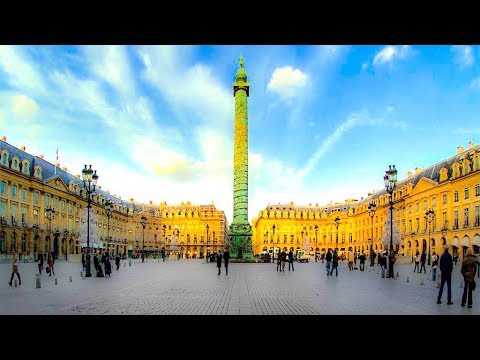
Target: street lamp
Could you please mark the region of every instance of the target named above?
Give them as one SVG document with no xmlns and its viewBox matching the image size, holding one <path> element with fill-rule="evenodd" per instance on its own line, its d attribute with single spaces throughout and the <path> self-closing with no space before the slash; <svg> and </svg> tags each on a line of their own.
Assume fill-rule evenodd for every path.
<svg viewBox="0 0 480 360">
<path fill-rule="evenodd" d="M 51 223 L 55 216 L 56 211 L 55 210 L 53 207 L 48 206 L 45 210 L 45 218 L 49 221 L 49 225 L 48 232 L 51 233 Z M 48 247 L 48 251 L 50 254 L 51 249 L 50 245 L 50 241 L 49 239 Z"/>
<path fill-rule="evenodd" d="M 274 257 L 275 251 L 274 240 L 275 230 L 276 228 L 275 223 L 272 227 L 272 263 L 274 263 Z"/>
<path fill-rule="evenodd" d="M 434 220 L 435 214 L 435 212 L 431 209 L 426 210 L 425 219 L 427 221 L 428 225 L 428 264 L 429 266 L 431 262 L 430 255 L 430 241 L 431 243 L 430 234 L 430 223 Z"/>
<path fill-rule="evenodd" d="M 143 232 L 142 245 L 142 252 L 144 255 L 145 249 L 144 240 L 145 230 L 147 222 L 147 219 L 145 215 L 142 215 L 141 220 L 141 224 L 143 228 Z M 143 260 L 142 261 L 143 263 Z"/>
<path fill-rule="evenodd" d="M 373 220 L 374 216 L 377 206 L 375 202 L 373 200 L 368 206 L 368 213 L 371 218 L 372 232 L 371 240 L 370 255 L 371 259 L 373 256 L 373 244 L 374 240 L 373 231 Z"/>
<path fill-rule="evenodd" d="M 340 219 L 338 215 L 334 220 L 336 228 L 336 248 L 338 252 L 338 228 L 340 223 Z"/>
<path fill-rule="evenodd" d="M 163 232 L 164 244 L 164 248 L 163 261 L 165 261 L 166 253 L 167 249 L 166 248 L 166 226 L 164 223 L 162 227 Z"/>
<path fill-rule="evenodd" d="M 411 232 L 410 237 L 411 235 L 411 254 L 412 260 L 411 260 L 413 264 L 414 258 L 413 249 L 413 245 L 415 236 L 415 232 Z"/>
<path fill-rule="evenodd" d="M 395 169 L 395 165 L 389 165 L 389 169 L 385 171 L 384 181 L 387 193 L 390 195 L 390 213 L 391 223 L 390 225 L 391 229 L 390 234 L 390 251 L 393 251 L 393 208 L 394 210 L 393 203 L 393 193 L 395 189 L 397 180 L 397 170 Z"/>
<path fill-rule="evenodd" d="M 105 203 L 105 207 L 107 219 L 107 252 L 109 252 L 109 239 L 110 241 L 109 232 L 109 220 L 111 216 L 112 218 L 112 213 L 114 209 L 114 203 L 109 200 L 108 199 Z"/>
<path fill-rule="evenodd" d="M 315 262 L 319 261 L 317 259 L 317 248 L 318 232 L 318 225 L 315 225 Z"/>
<path fill-rule="evenodd" d="M 209 250 L 209 245 L 210 247 L 209 240 L 209 226 L 207 223 L 206 228 L 206 235 L 207 245 L 207 249 Z M 207 251 L 207 255 L 210 255 L 208 253 L 210 252 L 208 251 Z M 213 245 L 212 247 L 212 252 L 213 250 Z"/>
<path fill-rule="evenodd" d="M 85 277 L 91 277 L 90 260 L 90 231 L 89 233 L 90 225 L 89 221 L 90 217 L 91 201 L 92 203 L 91 195 L 95 192 L 95 188 L 97 184 L 98 179 L 98 175 L 96 174 L 96 170 L 93 170 L 90 164 L 88 170 L 86 164 L 85 167 L 82 171 L 82 179 L 85 192 L 87 200 L 87 251 L 86 268 L 86 272 Z"/>
<path fill-rule="evenodd" d="M 155 232 L 154 237 L 154 241 L 155 255 L 155 259 L 157 256 L 157 248 L 156 243 L 157 239 L 157 235 Z M 157 229 L 158 231 L 158 228 Z"/>
</svg>

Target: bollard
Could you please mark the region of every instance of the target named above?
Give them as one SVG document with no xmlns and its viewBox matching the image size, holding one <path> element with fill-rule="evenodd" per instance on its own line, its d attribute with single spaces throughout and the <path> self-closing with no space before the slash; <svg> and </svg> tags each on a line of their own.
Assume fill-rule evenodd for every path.
<svg viewBox="0 0 480 360">
<path fill-rule="evenodd" d="M 72 276 L 70 276 L 69 279 L 70 282 L 72 282 Z"/>
<path fill-rule="evenodd" d="M 409 276 L 407 276 L 406 281 L 407 282 L 409 282 Z"/>
<path fill-rule="evenodd" d="M 55 279 L 55 285 L 57 285 L 58 284 L 57 279 L 56 277 Z"/>
<path fill-rule="evenodd" d="M 41 275 L 37 273 L 36 276 L 36 288 L 41 288 Z"/>
<path fill-rule="evenodd" d="M 424 285 L 424 279 L 422 276 L 421 280 L 420 285 Z"/>
<path fill-rule="evenodd" d="M 399 272 L 397 271 L 396 277 L 398 278 L 399 276 Z"/>
<path fill-rule="evenodd" d="M 17 287 L 17 280 L 14 281 L 14 286 Z"/>
</svg>

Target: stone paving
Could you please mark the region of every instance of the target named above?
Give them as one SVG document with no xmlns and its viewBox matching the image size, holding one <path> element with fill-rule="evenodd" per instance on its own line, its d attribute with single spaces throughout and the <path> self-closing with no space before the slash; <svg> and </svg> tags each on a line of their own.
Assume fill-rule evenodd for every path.
<svg viewBox="0 0 480 360">
<path fill-rule="evenodd" d="M 436 282 L 429 281 L 429 274 L 413 274 L 413 265 L 396 265 L 399 276 L 397 280 L 381 278 L 379 267 L 375 265 L 372 271 L 366 265 L 366 271 L 349 271 L 345 263 L 339 266 L 339 276 L 326 277 L 325 264 L 312 262 L 304 264 L 295 263 L 295 271 L 289 271 L 277 272 L 275 264 L 231 264 L 228 277 L 222 266 L 222 274 L 218 277 L 216 265 L 199 260 L 186 260 L 161 262 L 151 261 L 145 264 L 133 259 L 131 267 L 126 260 L 121 263 L 120 271 L 113 270 L 111 278 L 88 278 L 84 280 L 80 277 L 81 265 L 62 262 L 56 263 L 57 286 L 54 276 L 49 277 L 43 272 L 41 288 L 35 288 L 35 277 L 36 263 L 20 263 L 22 285 L 9 287 L 8 283 L 12 266 L 5 264 L 0 265 L 0 304 L 0 314 L 61 314 L 65 315 L 86 314 L 157 314 L 161 315 L 176 314 L 266 315 L 287 314 L 293 315 L 354 314 L 466 314 L 480 314 L 480 300 L 475 290 L 472 309 L 459 307 L 463 290 L 459 265 L 455 266 L 452 284 L 452 296 L 454 305 L 447 305 L 446 286 L 441 305 L 436 304 L 437 291 Z M 420 284 L 423 277 L 425 284 Z M 406 282 L 407 274 L 410 281 Z"/>
</svg>

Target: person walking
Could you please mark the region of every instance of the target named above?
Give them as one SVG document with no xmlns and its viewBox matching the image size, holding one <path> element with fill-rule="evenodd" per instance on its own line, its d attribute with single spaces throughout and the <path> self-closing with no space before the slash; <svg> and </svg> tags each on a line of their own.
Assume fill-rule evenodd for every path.
<svg viewBox="0 0 480 360">
<path fill-rule="evenodd" d="M 468 308 L 472 308 L 473 303 L 472 298 L 472 291 L 476 288 L 475 278 L 476 268 L 475 263 L 475 259 L 471 248 L 468 248 L 466 256 L 462 262 L 461 268 L 461 272 L 464 278 L 464 287 L 461 305 L 463 307 L 465 306 L 467 298 L 467 290 L 468 292 Z"/>
<path fill-rule="evenodd" d="M 360 270 L 363 271 L 364 271 L 365 267 L 366 255 L 365 255 L 363 250 L 362 249 L 360 256 L 359 255 L 360 265 Z"/>
<path fill-rule="evenodd" d="M 322 263 L 324 263 L 325 257 L 325 253 L 323 250 L 321 254 L 321 259 Z"/>
<path fill-rule="evenodd" d="M 40 253 L 38 255 L 38 261 L 37 259 L 38 264 L 39 274 L 42 274 L 43 267 L 44 265 L 44 260 L 43 255 L 44 254 Z"/>
<path fill-rule="evenodd" d="M 351 248 L 350 248 L 348 252 L 348 265 L 349 271 L 353 270 L 354 262 L 354 253 Z"/>
<path fill-rule="evenodd" d="M 448 302 L 446 303 L 451 306 L 453 303 L 451 300 L 451 275 L 453 268 L 453 257 L 449 254 L 448 249 L 449 249 L 448 245 L 445 245 L 445 249 L 444 254 L 440 257 L 440 261 L 439 266 L 440 264 L 441 278 L 441 284 L 438 295 L 437 300 L 437 304 L 442 304 L 441 299 L 445 282 L 447 283 L 448 294 L 447 295 Z"/>
<path fill-rule="evenodd" d="M 336 275 L 337 277 L 338 275 L 338 259 L 337 250 L 335 249 L 332 256 L 332 266 L 330 274 L 330 276 L 333 276 L 333 272 L 335 269 Z"/>
<path fill-rule="evenodd" d="M 219 248 L 218 253 L 216 259 L 217 263 L 218 273 L 219 276 L 221 274 L 221 270 L 222 258 L 221 250 Z"/>
<path fill-rule="evenodd" d="M 225 248 L 224 254 L 223 255 L 224 263 L 226 274 L 227 276 L 228 274 L 228 268 L 229 260 L 230 256 L 228 248 Z"/>
<path fill-rule="evenodd" d="M 385 275 L 387 267 L 387 261 L 386 252 L 383 252 L 380 259 L 380 264 L 382 272 L 382 278 L 385 278 Z"/>
<path fill-rule="evenodd" d="M 327 277 L 329 274 L 331 269 L 331 265 L 332 257 L 333 257 L 331 252 L 330 249 L 329 249 L 325 257 L 326 261 L 326 267 Z"/>
<path fill-rule="evenodd" d="M 379 249 L 378 254 L 377 266 L 381 266 L 381 258 L 383 255 L 381 249 L 380 251 Z"/>
<path fill-rule="evenodd" d="M 53 251 L 50 251 L 48 257 L 49 272 L 49 276 L 53 275 L 51 274 L 55 275 L 54 270 L 54 258 Z"/>
<path fill-rule="evenodd" d="M 431 257 L 432 263 L 432 281 L 436 281 L 436 273 L 438 266 L 438 256 L 435 251 L 434 253 L 433 251 L 432 259 Z"/>
<path fill-rule="evenodd" d="M 288 269 L 290 272 L 290 267 L 292 267 L 292 271 L 294 271 L 293 260 L 293 247 L 291 247 L 289 252 L 288 255 L 288 259 L 289 265 Z M 323 254 L 322 255 L 323 257 Z"/>
<path fill-rule="evenodd" d="M 420 270 L 420 274 L 423 267 L 424 270 L 424 273 L 426 273 L 426 269 L 425 265 L 426 261 L 426 255 L 425 251 L 423 251 L 420 259 L 420 265 L 421 263 Z"/>
<path fill-rule="evenodd" d="M 14 276 L 16 273 L 19 281 L 19 285 L 21 285 L 21 280 L 20 275 L 18 269 L 18 256 L 15 250 L 12 250 L 12 272 L 11 277 L 9 283 L 10 286 L 12 286 L 12 281 L 14 277 Z"/>
<path fill-rule="evenodd" d="M 141 257 L 142 263 L 144 263 L 145 257 L 144 251 L 143 253 L 142 251 Z"/>
<path fill-rule="evenodd" d="M 115 259 L 116 269 L 118 272 L 120 265 L 120 257 L 119 253 L 117 253 Z"/>
<path fill-rule="evenodd" d="M 281 264 L 281 253 L 279 248 L 279 251 L 277 253 L 277 272 L 280 268 L 280 272 L 282 271 Z"/>
<path fill-rule="evenodd" d="M 375 253 L 373 249 L 371 249 L 370 256 L 370 266 L 372 267 L 374 266 L 374 262 L 376 257 Z"/>
<path fill-rule="evenodd" d="M 359 255 L 355 250 L 354 255 L 354 269 L 357 269 L 357 260 Z"/>
<path fill-rule="evenodd" d="M 420 266 L 420 255 L 418 251 L 417 250 L 415 259 L 414 274 L 417 270 L 418 274 L 420 272 L 419 268 L 420 270 L 419 264 Z"/>
<path fill-rule="evenodd" d="M 285 271 L 285 265 L 287 256 L 286 252 L 286 248 L 284 248 L 281 253 L 280 255 L 281 257 L 281 263 L 282 271 Z"/>
<path fill-rule="evenodd" d="M 394 266 L 396 259 L 395 251 L 391 250 L 389 256 L 389 265 L 388 278 L 394 278 Z"/>
</svg>

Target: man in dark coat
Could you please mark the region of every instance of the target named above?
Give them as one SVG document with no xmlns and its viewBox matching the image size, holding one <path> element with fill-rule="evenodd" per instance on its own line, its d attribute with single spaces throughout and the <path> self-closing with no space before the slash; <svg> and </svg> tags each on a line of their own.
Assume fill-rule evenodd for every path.
<svg viewBox="0 0 480 360">
<path fill-rule="evenodd" d="M 221 250 L 218 250 L 218 253 L 216 258 L 218 271 L 218 275 L 222 274 L 221 273 L 221 269 L 222 257 Z"/>
<path fill-rule="evenodd" d="M 374 261 L 376 257 L 375 252 L 374 253 L 373 249 L 371 249 L 370 258 L 370 266 L 374 266 Z"/>
<path fill-rule="evenodd" d="M 441 281 L 441 285 L 439 291 L 437 300 L 437 304 L 441 304 L 441 299 L 445 282 L 447 282 L 448 294 L 447 298 L 448 300 L 447 304 L 450 305 L 454 303 L 451 300 L 451 275 L 453 268 L 453 260 L 451 256 L 448 251 L 448 245 L 445 245 L 445 253 L 441 256 L 440 261 Z"/>
<path fill-rule="evenodd" d="M 288 254 L 289 261 L 289 265 L 288 269 L 290 272 L 290 266 L 292 267 L 292 271 L 294 271 L 293 262 L 293 248 L 290 248 L 290 250 Z"/>
<path fill-rule="evenodd" d="M 42 271 L 44 264 L 43 254 L 41 253 L 39 253 L 38 256 L 38 266 L 39 272 L 41 275 Z"/>
<path fill-rule="evenodd" d="M 335 249 L 333 253 L 332 260 L 332 266 L 330 274 L 330 276 L 333 276 L 333 272 L 335 269 L 336 275 L 337 277 L 338 275 L 338 259 L 337 250 Z"/>
<path fill-rule="evenodd" d="M 473 301 L 472 300 L 472 292 L 475 288 L 475 274 L 476 272 L 475 259 L 471 248 L 468 247 L 467 254 L 462 263 L 461 272 L 464 278 L 464 289 L 462 297 L 462 301 L 461 306 L 464 307 L 466 303 L 467 299 L 467 291 L 468 293 L 468 308 L 472 308 Z"/>
<path fill-rule="evenodd" d="M 387 278 L 394 278 L 394 264 L 396 260 L 395 253 L 393 250 L 390 250 L 389 257 L 389 264 L 388 262 L 389 267 L 388 274 Z"/>
<path fill-rule="evenodd" d="M 330 273 L 332 257 L 332 254 L 330 250 L 331 249 L 329 249 L 326 255 L 326 267 L 327 277 Z"/>
<path fill-rule="evenodd" d="M 424 250 L 421 255 L 420 264 L 421 262 L 420 271 L 419 270 L 420 274 L 423 267 L 424 270 L 424 273 L 426 273 L 426 269 L 425 265 L 426 261 L 426 254 Z"/>
<path fill-rule="evenodd" d="M 228 267 L 230 255 L 228 249 L 229 248 L 226 248 L 223 255 L 224 263 L 225 267 L 226 275 L 228 275 Z"/>
<path fill-rule="evenodd" d="M 117 253 L 115 259 L 116 268 L 117 272 L 119 270 L 120 262 L 120 257 L 119 253 Z"/>
</svg>

